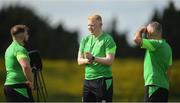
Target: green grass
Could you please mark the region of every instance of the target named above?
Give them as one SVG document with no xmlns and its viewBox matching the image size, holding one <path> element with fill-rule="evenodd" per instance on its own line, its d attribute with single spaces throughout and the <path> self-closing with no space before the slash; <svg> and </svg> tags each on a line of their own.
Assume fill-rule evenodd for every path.
<svg viewBox="0 0 180 103">
<path fill-rule="evenodd" d="M 48 94 L 47 101 L 51 102 L 60 101 L 69 102 L 73 101 L 77 102 L 81 101 L 82 91 L 82 86 L 84 78 L 84 66 L 78 66 L 76 61 L 58 60 L 43 60 L 43 67 L 42 71 L 44 78 Z M 113 101 L 119 102 L 120 101 L 124 101 L 128 102 L 133 101 L 143 101 L 144 90 L 143 73 L 143 60 L 137 59 L 122 59 L 118 60 L 115 60 L 115 61 L 112 66 L 113 70 L 114 92 L 114 96 Z M 172 101 L 180 101 L 180 89 L 179 90 L 180 82 L 180 76 L 177 74 L 180 73 L 179 66 L 180 68 L 180 60 L 173 62 L 171 80 L 171 86 L 169 100 Z M 5 72 L 4 65 L 3 61 L 0 59 L 0 92 L 0 98 L 1 96 L 0 101 L 6 101 L 4 100 L 3 89 L 3 84 L 5 76 Z"/>
</svg>

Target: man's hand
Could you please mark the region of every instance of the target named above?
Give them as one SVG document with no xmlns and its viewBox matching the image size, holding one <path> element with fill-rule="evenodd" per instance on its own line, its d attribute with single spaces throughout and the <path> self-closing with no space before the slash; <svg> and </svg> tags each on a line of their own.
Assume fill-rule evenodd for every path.
<svg viewBox="0 0 180 103">
<path fill-rule="evenodd" d="M 142 33 L 146 33 L 147 31 L 147 27 L 146 26 L 142 26 L 141 28 L 140 26 L 139 32 Z"/>
<path fill-rule="evenodd" d="M 85 58 L 88 59 L 88 60 L 91 64 L 93 61 L 93 56 L 90 52 L 86 52 L 84 55 Z"/>
<path fill-rule="evenodd" d="M 29 81 L 24 82 L 27 84 L 29 88 L 33 89 L 33 83 Z"/>
<path fill-rule="evenodd" d="M 77 61 L 78 61 L 78 65 L 87 64 L 92 64 L 92 61 L 90 61 L 93 56 L 92 57 L 91 53 L 80 53 L 79 51 Z"/>
<path fill-rule="evenodd" d="M 142 34 L 147 32 L 147 30 L 146 26 L 142 26 L 135 34 L 134 39 L 133 37 L 134 42 L 138 45 L 141 45 L 142 38 Z"/>
</svg>

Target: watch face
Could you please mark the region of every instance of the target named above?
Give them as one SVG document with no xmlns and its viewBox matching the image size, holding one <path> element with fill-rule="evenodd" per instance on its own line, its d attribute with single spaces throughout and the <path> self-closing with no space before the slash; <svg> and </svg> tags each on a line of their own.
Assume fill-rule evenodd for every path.
<svg viewBox="0 0 180 103">
<path fill-rule="evenodd" d="M 92 60 L 95 60 L 95 57 L 93 55 Z"/>
</svg>

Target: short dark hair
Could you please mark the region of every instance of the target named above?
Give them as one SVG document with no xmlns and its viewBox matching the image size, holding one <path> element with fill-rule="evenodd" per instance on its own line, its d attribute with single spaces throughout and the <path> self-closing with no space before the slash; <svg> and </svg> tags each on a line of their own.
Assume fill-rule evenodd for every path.
<svg viewBox="0 0 180 103">
<path fill-rule="evenodd" d="M 20 25 L 15 25 L 11 28 L 10 33 L 11 31 L 11 35 L 16 35 L 21 33 L 25 33 L 24 32 L 29 30 L 29 29 L 26 25 L 18 24 Z"/>
<path fill-rule="evenodd" d="M 162 33 L 162 25 L 158 22 L 154 21 L 150 23 L 151 27 L 154 28 L 155 31 L 161 33 Z"/>
</svg>

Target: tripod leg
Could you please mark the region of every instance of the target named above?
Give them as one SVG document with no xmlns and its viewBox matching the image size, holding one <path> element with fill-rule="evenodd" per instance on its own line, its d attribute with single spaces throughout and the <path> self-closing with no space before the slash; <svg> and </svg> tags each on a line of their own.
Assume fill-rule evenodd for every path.
<svg viewBox="0 0 180 103">
<path fill-rule="evenodd" d="M 46 96 L 48 96 L 47 90 L 46 87 L 43 76 L 42 72 L 40 71 L 42 81 L 45 91 Z"/>
<path fill-rule="evenodd" d="M 39 72 L 37 78 L 38 76 L 38 80 L 40 88 L 40 93 L 43 100 L 46 101 L 43 89 L 43 86 L 41 82 L 41 78 L 39 74 Z"/>
<path fill-rule="evenodd" d="M 37 102 L 39 102 L 39 89 L 37 79 L 37 73 L 38 72 L 34 71 L 34 80 L 33 78 L 34 82 L 33 80 L 34 88 L 35 91 L 36 89 Z"/>
</svg>

